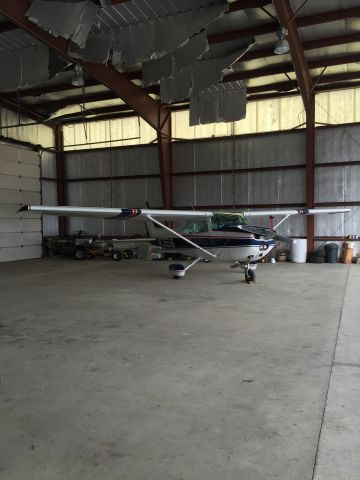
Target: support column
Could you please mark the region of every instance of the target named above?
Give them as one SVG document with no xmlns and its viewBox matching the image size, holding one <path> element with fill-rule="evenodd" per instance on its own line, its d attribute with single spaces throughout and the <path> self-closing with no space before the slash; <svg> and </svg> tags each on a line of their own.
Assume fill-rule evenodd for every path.
<svg viewBox="0 0 360 480">
<path fill-rule="evenodd" d="M 172 142 L 171 137 L 172 133 L 171 122 L 171 112 L 169 111 L 162 124 L 160 124 L 160 128 L 157 135 L 158 141 L 158 149 L 160 173 L 161 179 L 162 201 L 162 207 L 165 209 L 169 209 L 173 208 L 173 200 L 172 177 Z"/>
<path fill-rule="evenodd" d="M 57 186 L 57 195 L 58 205 L 62 206 L 66 205 L 65 178 L 65 169 L 64 150 L 63 131 L 62 126 L 58 125 L 54 128 L 55 138 L 56 160 Z M 66 223 L 67 222 L 65 217 L 58 217 L 59 236 L 65 236 L 67 232 Z"/>
<path fill-rule="evenodd" d="M 314 208 L 315 196 L 315 158 L 316 154 L 315 131 L 315 94 L 313 90 L 309 93 L 309 102 L 308 107 L 306 110 L 306 204 L 307 208 Z M 314 251 L 314 237 L 315 215 L 310 215 L 306 217 L 307 219 L 307 245 L 308 251 Z"/>
</svg>

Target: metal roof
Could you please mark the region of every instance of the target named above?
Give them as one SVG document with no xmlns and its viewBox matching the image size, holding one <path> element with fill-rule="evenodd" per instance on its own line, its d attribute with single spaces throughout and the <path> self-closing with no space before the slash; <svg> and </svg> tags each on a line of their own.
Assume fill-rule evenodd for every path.
<svg viewBox="0 0 360 480">
<path fill-rule="evenodd" d="M 309 1 L 304 4 L 303 0 L 292 0 L 292 5 L 300 36 L 313 79 L 321 79 L 317 86 L 330 89 L 334 86 L 360 85 L 360 7 L 359 0 L 325 0 Z M 296 85 L 288 82 L 296 80 L 290 54 L 274 55 L 272 50 L 277 39 L 276 33 L 277 25 L 274 19 L 276 15 L 273 5 L 264 1 L 264 8 L 251 8 L 234 10 L 211 23 L 206 30 L 209 40 L 214 43 L 214 50 L 225 53 L 244 44 L 244 38 L 248 38 L 252 30 L 256 43 L 247 57 L 234 64 L 231 71 L 226 71 L 225 78 L 235 74 L 241 75 L 234 80 L 243 80 L 247 86 L 250 95 L 263 93 L 271 95 L 279 91 L 296 91 Z M 124 3 L 108 8 L 101 18 L 100 24 L 107 28 L 156 18 L 160 16 L 169 15 L 216 3 L 216 0 L 129 0 Z M 34 110 L 44 114 L 53 114 L 53 109 L 49 107 L 52 102 L 65 104 L 68 100 L 71 105 L 68 109 L 61 106 L 61 115 L 80 109 L 75 101 L 82 95 L 81 89 L 70 88 L 71 71 L 64 71 L 54 79 L 43 83 L 38 88 L 30 90 L 31 96 L 25 90 L 21 92 L 21 103 Z M 120 105 L 119 99 L 111 100 L 109 90 L 90 79 L 84 95 L 89 98 L 89 106 L 95 108 Z M 34 40 L 20 29 L 0 33 L 0 53 L 32 45 Z M 4 98 L 15 102 L 19 101 L 19 95 L 15 92 L 3 94 Z M 141 84 L 141 73 L 129 75 L 135 83 Z M 341 10 L 356 9 L 357 14 L 343 16 Z M 338 17 L 329 22 L 322 14 L 328 12 Z M 302 27 L 302 20 L 312 16 L 314 20 Z M 0 30 L 8 21 L 0 16 Z M 131 70 L 139 71 L 139 66 L 135 65 Z M 151 92 L 156 94 L 156 86 Z M 102 93 L 105 99 L 99 100 Z M 243 32 L 249 34 L 244 37 Z"/>
</svg>

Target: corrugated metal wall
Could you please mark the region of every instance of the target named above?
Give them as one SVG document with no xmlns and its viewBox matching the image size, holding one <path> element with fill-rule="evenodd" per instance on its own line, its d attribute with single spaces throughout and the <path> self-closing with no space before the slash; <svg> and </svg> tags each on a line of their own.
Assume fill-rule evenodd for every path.
<svg viewBox="0 0 360 480">
<path fill-rule="evenodd" d="M 13 145 L 0 143 L 0 262 L 41 257 L 42 251 L 41 245 L 42 240 L 40 215 L 34 215 L 30 218 L 24 218 L 16 213 L 20 205 L 30 203 L 37 204 L 41 202 L 40 185 L 40 157 L 38 152 L 25 148 Z"/>
<path fill-rule="evenodd" d="M 41 175 L 42 179 L 41 183 L 42 191 L 42 203 L 45 205 L 57 205 L 56 163 L 56 157 L 55 153 L 47 151 L 43 151 L 41 155 Z M 43 236 L 54 236 L 58 235 L 58 217 L 46 215 L 42 217 L 43 225 Z"/>
<path fill-rule="evenodd" d="M 69 205 L 86 206 L 123 207 L 145 207 L 147 200 L 153 208 L 162 206 L 158 158 L 158 150 L 156 145 L 150 146 L 132 147 L 82 152 L 74 152 L 66 154 L 66 165 L 67 179 L 74 180 L 67 183 L 67 197 Z M 82 230 L 92 235 L 124 235 L 145 234 L 144 223 L 136 221 L 126 222 L 111 220 L 72 218 L 68 220 L 70 232 Z M 106 177 L 102 180 L 88 180 L 96 177 Z"/>
<path fill-rule="evenodd" d="M 305 135 L 303 131 L 295 131 L 290 133 L 260 135 L 188 142 L 178 142 L 173 145 L 174 189 L 174 202 L 176 207 L 206 207 L 241 208 L 279 204 L 306 204 L 304 160 L 305 156 Z M 298 236 L 305 235 L 305 219 L 297 218 L 282 225 L 283 234 Z M 287 169 L 247 171 L 248 170 L 282 166 L 295 168 Z M 259 218 L 258 223 L 268 223 L 268 219 Z M 210 173 L 203 174 L 204 170 Z"/>
<path fill-rule="evenodd" d="M 174 206 L 182 208 L 200 207 L 229 208 L 250 208 L 280 205 L 287 207 L 291 205 L 304 206 L 306 201 L 305 162 L 305 133 L 302 129 L 288 132 L 180 142 L 173 143 Z M 142 207 L 147 199 L 152 206 L 161 206 L 161 196 L 157 147 L 153 145 L 144 147 L 130 147 L 118 149 L 68 153 L 66 157 L 67 177 L 78 181 L 67 183 L 68 204 L 86 206 L 119 206 Z M 320 204 L 339 202 L 360 202 L 360 164 L 349 165 L 323 166 L 329 163 L 360 162 L 360 125 L 352 125 L 317 129 L 317 162 L 320 166 L 316 167 L 316 202 Z M 315 236 L 343 236 L 360 234 L 360 207 L 354 206 L 350 215 L 318 216 L 315 223 Z M 70 219 L 70 230 L 84 230 L 91 234 L 120 235 L 130 235 L 144 232 L 142 226 L 134 222 Z M 306 222 L 304 217 L 293 217 L 280 226 L 281 233 L 291 236 L 306 236 Z M 106 177 L 100 181 L 88 181 L 86 177 Z M 268 224 L 268 218 L 258 218 L 257 223 Z M 137 178 L 136 175 L 156 175 L 156 177 Z M 115 178 L 125 176 L 134 178 Z"/>
<path fill-rule="evenodd" d="M 337 236 L 360 235 L 360 125 L 349 125 L 317 130 L 317 164 L 324 165 L 316 169 L 315 202 L 320 203 L 348 202 L 353 204 L 351 213 L 347 214 L 322 217 L 317 217 L 315 225 L 315 236 Z M 329 163 L 341 163 L 335 167 L 328 166 Z M 357 251 L 360 250 L 360 245 L 356 243 Z M 318 247 L 323 242 L 317 242 Z"/>
</svg>

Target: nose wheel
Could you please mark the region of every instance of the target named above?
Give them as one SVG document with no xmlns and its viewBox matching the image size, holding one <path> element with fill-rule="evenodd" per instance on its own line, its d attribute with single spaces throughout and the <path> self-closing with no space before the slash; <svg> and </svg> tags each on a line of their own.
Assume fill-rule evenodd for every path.
<svg viewBox="0 0 360 480">
<path fill-rule="evenodd" d="M 251 264 L 250 262 L 246 263 L 245 264 L 238 261 L 235 262 L 235 263 L 230 266 L 230 268 L 237 268 L 239 267 L 243 269 L 245 276 L 245 280 L 247 284 L 249 284 L 256 281 L 256 272 L 255 274 L 256 263 Z"/>
<path fill-rule="evenodd" d="M 254 270 L 250 267 L 245 269 L 245 279 L 246 283 L 250 284 L 251 282 L 255 282 L 256 280 L 256 274 Z"/>
</svg>

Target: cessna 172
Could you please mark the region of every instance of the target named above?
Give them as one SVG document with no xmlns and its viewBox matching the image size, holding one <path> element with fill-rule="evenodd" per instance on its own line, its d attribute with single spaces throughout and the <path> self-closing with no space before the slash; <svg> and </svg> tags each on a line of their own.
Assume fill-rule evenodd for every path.
<svg viewBox="0 0 360 480">
<path fill-rule="evenodd" d="M 154 241 L 165 251 L 178 252 L 196 259 L 186 267 L 177 263 L 169 266 L 173 278 L 182 278 L 187 271 L 200 261 L 216 260 L 233 262 L 231 268 L 240 267 L 244 270 L 246 283 L 255 282 L 255 274 L 256 262 L 266 256 L 274 247 L 276 241 L 283 241 L 288 242 L 292 239 L 276 234 L 276 228 L 291 215 L 330 214 L 348 212 L 352 209 L 344 208 L 269 210 L 262 210 L 238 212 L 231 212 L 183 210 L 176 210 L 111 208 L 57 206 L 42 206 L 27 205 L 20 208 L 19 212 L 28 211 L 51 215 L 66 216 L 94 217 L 125 220 L 135 218 L 143 218 L 148 222 L 150 235 L 154 237 Z M 258 216 L 283 216 L 282 220 L 273 228 L 248 225 L 248 218 Z M 164 223 L 165 221 L 176 222 L 181 222 L 179 229 L 175 230 Z"/>
</svg>

